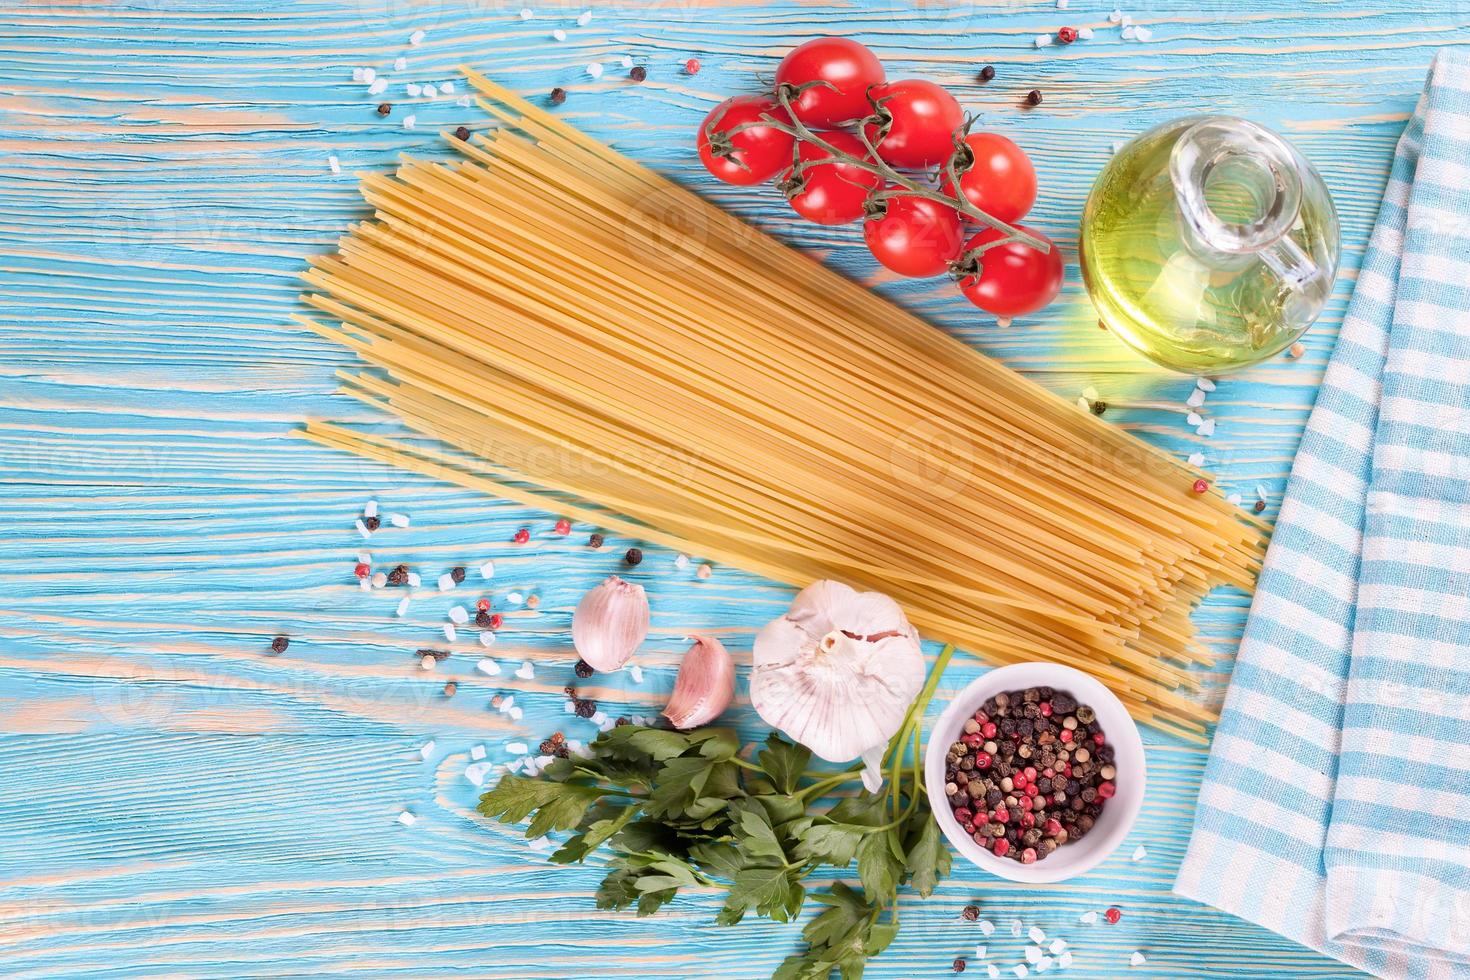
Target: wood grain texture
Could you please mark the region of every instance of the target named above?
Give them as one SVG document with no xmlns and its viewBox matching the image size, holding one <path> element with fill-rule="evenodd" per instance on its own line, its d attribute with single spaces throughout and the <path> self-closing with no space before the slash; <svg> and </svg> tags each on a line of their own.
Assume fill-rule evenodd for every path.
<svg viewBox="0 0 1470 980">
<path fill-rule="evenodd" d="M 399 153 L 439 154 L 435 129 L 484 121 L 452 98 L 408 99 L 403 82 L 451 81 L 463 61 L 531 94 L 567 87 L 566 118 L 920 312 L 1069 398 L 1096 385 L 1113 421 L 1178 454 L 1201 449 L 1224 485 L 1277 499 L 1372 222 L 1391 150 L 1436 45 L 1470 40 L 1465 5 L 1167 1 L 1128 11 L 1155 31 L 1150 44 L 1122 42 L 1104 4 L 948 3 L 887 0 L 598 4 L 589 26 L 574 24 L 583 7 L 488 0 L 271 0 L 233 5 L 211 0 L 10 2 L 0 14 L 0 766 L 0 973 L 8 977 L 763 977 L 793 948 L 797 931 L 753 920 L 730 930 L 711 925 L 718 898 L 694 893 L 650 921 L 593 910 L 597 867 L 554 869 L 522 841 L 472 815 L 476 791 L 461 775 L 475 744 L 503 762 L 505 741 L 578 727 L 562 713 L 559 688 L 570 679 L 569 613 L 581 591 L 617 568 L 626 540 L 587 550 L 585 526 L 560 539 L 544 515 L 321 450 L 289 435 L 307 415 L 388 424 L 334 392 L 333 374 L 350 356 L 287 325 L 303 261 L 365 213 L 351 173 L 390 167 Z M 899 283 L 875 274 L 853 230 L 796 225 L 770 191 L 713 185 L 688 150 L 697 120 L 726 94 L 756 89 L 792 43 L 832 31 L 870 42 L 898 76 L 930 76 L 1034 155 L 1044 186 L 1032 222 L 1072 252 L 1081 201 L 1114 142 L 1184 111 L 1239 112 L 1281 129 L 1322 169 L 1341 210 L 1347 259 L 1331 306 L 1298 361 L 1279 360 L 1223 382 L 1206 404 L 1219 433 L 1203 443 L 1182 423 L 1191 381 L 1153 371 L 1096 328 L 1071 263 L 1065 299 L 1044 315 L 1004 330 L 984 321 L 943 282 Z M 1346 977 L 1351 971 L 1254 927 L 1171 896 L 1205 754 L 1149 733 L 1149 807 L 1136 832 L 1100 870 L 1068 885 L 1023 889 L 962 869 L 930 902 L 906 901 L 901 937 L 868 975 L 901 979 L 942 973 L 979 940 L 956 916 L 976 896 L 1000 927 L 989 954 L 1007 967 L 1020 959 L 1013 918 L 1071 941 L 1077 976 Z M 790 593 L 728 568 L 703 581 L 653 549 L 632 575 L 649 589 L 655 612 L 642 685 L 614 676 L 590 687 L 610 712 L 653 712 L 668 693 L 687 632 L 715 630 L 743 657 L 753 630 L 782 609 Z M 508 618 L 494 655 L 506 668 L 533 659 L 535 681 L 483 677 L 471 641 L 432 676 L 419 670 L 413 650 L 436 642 L 450 598 L 426 593 L 400 621 L 391 598 L 359 593 L 350 571 L 360 550 L 425 571 L 496 559 L 493 583 L 469 582 L 452 600 L 491 593 Z M 1228 656 L 1248 605 L 1241 595 L 1215 595 L 1196 616 L 1205 637 Z M 414 521 L 363 544 L 351 523 L 369 496 Z M 1089 43 L 1037 51 L 1031 38 L 1066 23 L 1097 29 Z M 514 691 L 527 716 L 519 726 L 487 707 L 494 693 Z M 1119 926 L 1080 926 L 1077 914 L 1115 903 L 1126 911 Z M 392 76 L 381 98 L 350 80 L 354 65 Z M 626 53 L 650 69 L 646 84 L 628 83 L 616 59 Z M 945 679 L 941 698 L 982 668 L 960 660 Z M 508 591 L 540 596 L 538 610 L 505 608 Z M 1030 87 L 1046 93 L 1043 108 L 1018 108 Z M 286 656 L 267 655 L 276 633 L 293 638 Z M 509 543 L 519 526 L 533 529 L 531 546 Z M 742 684 L 739 722 L 755 735 Z M 393 821 L 405 807 L 420 817 L 411 830 Z M 989 86 L 974 80 L 983 63 L 998 67 Z M 697 77 L 677 70 L 692 55 L 704 63 Z"/>
</svg>

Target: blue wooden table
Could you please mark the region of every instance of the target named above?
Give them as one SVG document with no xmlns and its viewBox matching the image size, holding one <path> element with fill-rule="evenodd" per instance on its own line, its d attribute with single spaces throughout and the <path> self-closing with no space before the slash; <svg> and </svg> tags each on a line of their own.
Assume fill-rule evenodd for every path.
<svg viewBox="0 0 1470 980">
<path fill-rule="evenodd" d="M 1180 455 L 1200 451 L 1225 486 L 1275 505 L 1370 229 L 1390 153 L 1435 45 L 1470 40 L 1463 3 L 1376 5 L 1169 0 L 1123 11 L 1153 32 L 1147 43 L 1125 39 L 1108 2 L 1037 3 L 616 2 L 577 24 L 582 7 L 485 0 L 269 0 L 233 5 L 213 0 L 20 0 L 0 11 L 0 818 L 0 976 L 764 977 L 795 946 L 797 930 L 753 919 L 729 930 L 711 924 L 719 896 L 692 893 L 652 920 L 594 911 L 598 868 L 550 868 L 541 853 L 472 813 L 478 790 L 463 775 L 477 745 L 499 766 L 506 742 L 593 731 L 563 714 L 560 689 L 570 678 L 569 611 L 583 590 L 618 567 L 624 539 L 590 551 L 585 526 L 555 537 L 554 517 L 331 453 L 291 437 L 306 416 L 377 421 L 333 388 L 350 355 L 289 325 L 303 262 L 364 213 L 352 172 L 389 168 L 399 153 L 436 154 L 438 128 L 480 121 L 454 68 L 466 61 L 528 94 L 567 88 L 566 118 L 910 306 L 1071 399 L 1095 386 L 1113 421 Z M 1042 316 L 1000 330 L 940 282 L 899 283 L 875 274 L 854 230 L 797 225 L 771 191 L 714 185 L 689 150 L 697 120 L 727 94 L 757 89 L 792 43 L 831 31 L 869 42 L 897 75 L 932 77 L 1034 155 L 1044 184 L 1032 221 L 1070 252 L 1088 183 L 1120 139 L 1184 111 L 1231 111 L 1277 126 L 1321 168 L 1342 210 L 1346 260 L 1331 307 L 1297 359 L 1282 359 L 1223 382 L 1204 406 L 1219 430 L 1202 440 L 1184 422 L 1191 381 L 1153 371 L 1096 328 L 1071 263 L 1065 298 Z M 1203 765 L 1204 750 L 1151 734 L 1148 809 L 1131 838 L 1098 872 L 1059 886 L 1018 888 L 964 867 L 930 901 L 906 901 L 901 936 L 868 975 L 890 979 L 941 975 L 979 940 L 957 912 L 977 898 L 998 927 L 988 957 L 1007 968 L 1020 960 L 1013 920 L 1070 941 L 1076 976 L 1343 977 L 1351 971 L 1259 929 L 1169 895 Z M 633 576 L 650 590 L 655 612 L 640 685 L 622 673 L 589 689 L 612 713 L 652 713 L 663 704 L 688 632 L 717 631 L 743 660 L 754 629 L 782 610 L 790 593 L 726 567 L 705 579 L 653 548 Z M 412 651 L 437 640 L 449 598 L 429 597 L 398 620 L 393 600 L 359 592 L 352 571 L 361 550 L 438 572 L 495 559 L 493 583 L 469 583 L 508 610 L 496 678 L 476 673 L 473 643 L 427 674 Z M 1248 601 L 1219 594 L 1196 617 L 1225 675 Z M 367 499 L 413 519 L 363 545 L 352 524 Z M 1095 37 L 1070 47 L 1036 49 L 1033 38 L 1067 24 L 1094 27 Z M 1115 904 L 1125 912 L 1117 926 L 1079 924 L 1079 914 Z M 941 698 L 983 668 L 962 657 L 944 680 Z M 410 98 L 407 83 L 455 83 L 453 93 Z M 515 694 L 521 722 L 488 707 L 495 693 Z M 367 67 L 391 82 L 376 96 L 352 72 Z M 627 81 L 622 55 L 649 68 L 643 85 Z M 539 607 L 507 607 L 508 592 L 538 597 Z M 1019 108 L 1028 89 L 1043 90 L 1043 107 Z M 278 658 L 267 647 L 277 633 L 293 641 Z M 742 688 L 738 719 L 757 734 Z M 527 658 L 535 679 L 509 676 Z"/>
</svg>

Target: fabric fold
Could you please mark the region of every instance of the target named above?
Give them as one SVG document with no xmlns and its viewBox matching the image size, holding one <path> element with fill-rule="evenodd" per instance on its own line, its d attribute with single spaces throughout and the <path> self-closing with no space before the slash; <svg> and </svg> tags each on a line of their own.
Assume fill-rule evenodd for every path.
<svg viewBox="0 0 1470 980">
<path fill-rule="evenodd" d="M 1295 461 L 1202 785 L 1195 829 L 1174 890 L 1247 919 L 1381 977 L 1470 977 L 1470 51 L 1447 49 L 1437 55 L 1419 105 L 1398 144 L 1382 206 L 1343 326 Z"/>
</svg>

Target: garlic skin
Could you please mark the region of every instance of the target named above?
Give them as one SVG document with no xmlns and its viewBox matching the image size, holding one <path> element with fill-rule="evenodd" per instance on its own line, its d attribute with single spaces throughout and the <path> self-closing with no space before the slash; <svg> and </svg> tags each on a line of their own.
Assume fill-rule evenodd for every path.
<svg viewBox="0 0 1470 980">
<path fill-rule="evenodd" d="M 735 668 L 733 658 L 724 646 L 715 638 L 696 635 L 694 643 L 686 653 L 680 667 L 671 699 L 661 713 L 678 729 L 690 729 L 713 721 L 730 705 L 735 691 Z"/>
<path fill-rule="evenodd" d="M 613 575 L 585 594 L 574 612 L 572 623 L 572 641 L 579 656 L 597 671 L 608 672 L 620 669 L 632 656 L 647 636 L 650 624 L 649 604 L 643 588 Z"/>
<path fill-rule="evenodd" d="M 844 762 L 859 758 L 865 761 L 864 783 L 872 792 L 882 785 L 881 762 L 887 743 L 901 726 L 908 708 L 924 685 L 925 667 L 918 636 L 895 601 L 877 592 L 862 593 L 835 581 L 817 581 L 798 594 L 787 613 L 764 627 L 755 638 L 750 688 L 752 705 L 764 720 L 827 761 Z"/>
</svg>

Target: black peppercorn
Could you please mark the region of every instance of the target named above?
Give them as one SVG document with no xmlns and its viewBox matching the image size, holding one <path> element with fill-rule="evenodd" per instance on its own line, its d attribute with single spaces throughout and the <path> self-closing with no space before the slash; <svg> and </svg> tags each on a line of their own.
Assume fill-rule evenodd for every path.
<svg viewBox="0 0 1470 980">
<path fill-rule="evenodd" d="M 465 580 L 466 572 L 465 568 L 461 566 L 457 566 L 450 570 L 450 576 L 453 582 L 460 584 Z"/>
<path fill-rule="evenodd" d="M 643 559 L 643 554 L 641 550 L 637 548 L 629 548 L 625 554 L 624 559 L 629 566 L 635 566 L 641 563 Z"/>
<path fill-rule="evenodd" d="M 1106 412 L 1108 406 L 1106 402 L 1101 400 L 1097 400 L 1092 403 L 1091 409 L 1094 415 L 1101 416 Z"/>
<path fill-rule="evenodd" d="M 978 905 L 966 905 L 962 911 L 962 917 L 967 921 L 973 922 L 978 920 L 980 915 L 980 909 Z"/>
<path fill-rule="evenodd" d="M 601 548 L 604 543 L 604 536 L 600 533 L 592 533 L 589 537 L 587 544 L 588 548 L 596 549 Z"/>
<path fill-rule="evenodd" d="M 584 679 L 592 677 L 595 672 L 593 667 L 580 658 L 575 665 L 574 670 L 577 677 Z"/>
<path fill-rule="evenodd" d="M 484 629 L 488 629 L 492 628 L 492 614 L 485 610 L 480 610 L 476 612 L 475 625 L 479 628 Z"/>
<path fill-rule="evenodd" d="M 390 114 L 392 110 L 392 104 L 387 102 L 383 102 L 378 104 L 376 111 L 381 116 L 386 116 Z"/>
<path fill-rule="evenodd" d="M 1258 499 L 1253 506 L 1254 512 L 1257 513 L 1262 513 L 1266 508 L 1266 502 Z"/>
<path fill-rule="evenodd" d="M 631 719 L 626 716 L 621 716 L 615 720 L 615 727 L 623 727 L 631 724 Z"/>
<path fill-rule="evenodd" d="M 538 751 L 540 755 L 554 755 L 557 747 L 557 745 L 549 739 L 542 741 L 538 747 Z"/>
<path fill-rule="evenodd" d="M 560 87 L 555 87 L 550 91 L 549 98 L 551 104 L 556 105 L 562 104 L 566 101 L 567 93 L 565 89 Z"/>
<path fill-rule="evenodd" d="M 387 576 L 388 583 L 394 585 L 404 585 L 408 580 L 408 570 L 406 565 L 399 564 L 390 571 Z"/>
<path fill-rule="evenodd" d="M 280 654 L 286 651 L 289 646 L 289 639 L 284 636 L 277 636 L 271 641 L 270 648 L 273 654 Z"/>
<path fill-rule="evenodd" d="M 647 76 L 647 71 L 645 67 L 641 66 L 633 66 L 629 72 L 629 77 L 636 82 L 642 82 L 646 80 Z"/>
<path fill-rule="evenodd" d="M 994 79 L 996 73 L 993 65 L 986 65 L 979 71 L 979 79 L 983 82 L 987 82 Z"/>
<path fill-rule="evenodd" d="M 953 972 L 958 973 L 964 973 L 967 965 L 965 959 L 961 957 L 962 958 L 956 958 L 953 962 Z"/>
<path fill-rule="evenodd" d="M 1027 104 L 1031 106 L 1038 106 L 1042 104 L 1043 100 L 1042 93 L 1037 88 L 1029 91 L 1026 97 Z"/>
<path fill-rule="evenodd" d="M 375 531 L 379 529 L 381 525 L 381 519 L 376 516 L 363 517 L 364 525 L 368 531 Z"/>
<path fill-rule="evenodd" d="M 595 701 L 588 699 L 579 699 L 574 702 L 575 714 L 579 717 L 585 719 L 591 718 L 597 711 L 597 706 Z"/>
<path fill-rule="evenodd" d="M 467 141 L 470 136 L 470 130 L 464 126 L 458 126 L 454 133 L 455 137 L 461 141 Z"/>
</svg>

